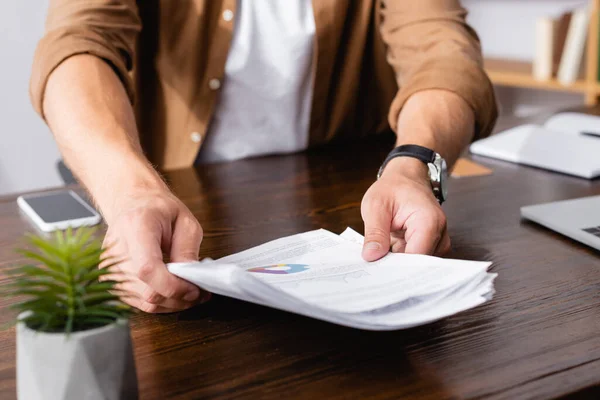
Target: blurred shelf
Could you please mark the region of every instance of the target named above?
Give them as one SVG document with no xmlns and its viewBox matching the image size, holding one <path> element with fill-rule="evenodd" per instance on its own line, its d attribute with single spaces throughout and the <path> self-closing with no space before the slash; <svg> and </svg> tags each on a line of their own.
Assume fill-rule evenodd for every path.
<svg viewBox="0 0 600 400">
<path fill-rule="evenodd" d="M 591 88 L 585 80 L 580 78 L 571 85 L 564 85 L 558 82 L 556 78 L 544 81 L 539 81 L 533 78 L 532 71 L 532 63 L 523 61 L 489 58 L 484 61 L 485 68 L 490 78 L 494 84 L 516 87 L 561 91 L 580 93 L 600 92 L 600 85 L 594 84 Z"/>
<path fill-rule="evenodd" d="M 555 78 L 544 81 L 539 81 L 533 78 L 532 63 L 508 59 L 486 58 L 483 63 L 492 82 L 497 85 L 565 92 L 578 93 L 584 95 L 585 105 L 596 106 L 600 104 L 600 83 L 598 79 L 600 72 L 599 58 L 600 38 L 600 0 L 589 0 L 590 20 L 587 37 L 586 50 L 587 55 L 583 65 L 584 73 L 573 84 L 563 85 Z"/>
</svg>

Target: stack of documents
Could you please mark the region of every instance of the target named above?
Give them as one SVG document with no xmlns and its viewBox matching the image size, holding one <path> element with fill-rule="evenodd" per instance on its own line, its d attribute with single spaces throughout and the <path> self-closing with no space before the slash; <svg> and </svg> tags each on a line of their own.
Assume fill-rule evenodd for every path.
<svg viewBox="0 0 600 400">
<path fill-rule="evenodd" d="M 494 291 L 493 282 L 497 274 L 486 272 L 492 263 L 444 259 L 428 256 L 390 253 L 378 261 L 369 263 L 364 261 L 361 256 L 363 236 L 348 228 L 341 236 L 322 229 L 282 238 L 224 258 L 192 263 L 172 263 L 167 266 L 172 273 L 214 293 L 351 327 L 370 330 L 397 330 L 425 324 L 477 306 L 492 298 Z"/>
</svg>

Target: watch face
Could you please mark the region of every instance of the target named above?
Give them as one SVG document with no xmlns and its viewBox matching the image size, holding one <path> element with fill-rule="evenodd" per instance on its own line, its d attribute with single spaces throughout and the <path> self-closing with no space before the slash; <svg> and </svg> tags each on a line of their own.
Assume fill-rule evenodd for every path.
<svg viewBox="0 0 600 400">
<path fill-rule="evenodd" d="M 448 173 L 446 161 L 442 158 L 441 161 L 441 166 L 440 183 L 441 189 L 442 201 L 446 200 L 448 196 Z"/>
<path fill-rule="evenodd" d="M 432 188 L 435 196 L 440 203 L 441 204 L 447 199 L 448 191 L 447 187 L 448 183 L 448 176 L 447 165 L 444 159 L 440 155 L 436 153 L 436 157 L 433 163 L 428 164 L 429 171 L 429 175 L 431 182 Z"/>
</svg>

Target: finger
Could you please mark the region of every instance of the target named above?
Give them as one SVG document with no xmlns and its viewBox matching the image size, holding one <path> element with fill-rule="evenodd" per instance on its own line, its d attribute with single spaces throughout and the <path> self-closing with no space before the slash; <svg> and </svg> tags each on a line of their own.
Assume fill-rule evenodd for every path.
<svg viewBox="0 0 600 400">
<path fill-rule="evenodd" d="M 390 247 L 390 242 L 391 212 L 389 207 L 381 203 L 371 203 L 363 207 L 363 219 L 365 227 L 365 238 L 362 253 L 362 257 L 367 261 L 375 261 L 386 255 L 389 251 Z"/>
<path fill-rule="evenodd" d="M 403 232 L 399 234 L 397 233 L 392 232 L 390 239 L 391 243 L 391 251 L 394 253 L 404 253 L 406 245 L 406 241 L 404 237 L 404 233 Z"/>
<path fill-rule="evenodd" d="M 192 307 L 192 304 L 188 307 L 181 309 L 177 309 L 169 308 L 158 305 L 147 303 L 142 303 L 139 307 L 135 307 L 142 311 L 146 313 L 157 314 L 166 314 L 179 312 Z"/>
<path fill-rule="evenodd" d="M 147 302 L 159 305 L 167 301 L 167 299 L 138 278 L 134 276 L 123 274 L 121 274 L 117 288 L 128 297 Z M 183 302 L 182 300 L 173 299 L 174 301 Z"/>
<path fill-rule="evenodd" d="M 434 253 L 434 255 L 439 256 L 443 256 L 448 254 L 451 250 L 451 241 L 449 236 L 446 230 L 445 230 L 439 243 Z"/>
<path fill-rule="evenodd" d="M 407 220 L 407 228 L 405 253 L 410 254 L 417 254 L 432 255 L 437 247 L 441 237 L 441 232 L 442 230 L 434 218 L 417 218 L 413 220 Z"/>
<path fill-rule="evenodd" d="M 128 248 L 132 266 L 135 272 L 135 276 L 152 288 L 152 289 L 165 298 L 183 300 L 189 302 L 195 301 L 200 295 L 200 290 L 192 284 L 171 274 L 167 269 L 162 259 L 161 241 L 162 237 L 162 228 L 159 221 L 149 218 L 141 218 L 125 226 L 127 247 Z"/>
<path fill-rule="evenodd" d="M 126 250 L 123 241 L 118 241 L 115 239 L 111 238 L 107 235 L 104 239 L 102 244 L 103 254 L 102 252 L 99 268 L 105 268 L 113 264 L 118 260 L 124 260 L 126 257 Z"/>
<path fill-rule="evenodd" d="M 153 304 L 145 302 L 138 298 L 128 298 L 125 302 L 132 307 L 140 310 L 146 313 L 151 313 L 155 314 L 162 313 L 160 314 L 167 313 L 173 313 L 185 310 L 186 309 L 192 307 L 192 304 L 188 307 L 184 308 L 171 308 L 160 305 Z"/>
<path fill-rule="evenodd" d="M 170 258 L 171 262 L 182 262 L 197 261 L 201 242 L 203 237 L 203 232 L 201 226 L 195 218 L 190 216 L 181 216 L 176 219 L 173 231 L 173 235 L 171 243 L 171 249 Z"/>
<path fill-rule="evenodd" d="M 113 273 L 102 276 L 103 280 L 109 280 L 117 282 L 115 289 L 121 297 L 123 301 L 127 302 L 125 298 L 133 298 L 156 305 L 160 305 L 169 308 L 177 308 L 184 309 L 189 307 L 189 302 L 182 300 L 165 298 L 146 284 L 133 275 L 124 272 L 117 266 Z M 200 302 L 208 301 L 209 298 L 205 292 Z M 196 304 L 198 300 L 190 303 Z"/>
<path fill-rule="evenodd" d="M 201 304 L 210 300 L 210 294 L 206 293 L 200 301 L 190 302 L 174 299 L 166 299 L 160 295 L 157 295 L 148 285 L 138 280 L 136 281 L 129 281 L 119 285 L 118 289 L 124 292 L 128 293 L 128 295 L 123 297 L 123 301 L 145 312 L 154 313 L 163 308 L 175 311 L 189 308 L 197 304 Z"/>
</svg>

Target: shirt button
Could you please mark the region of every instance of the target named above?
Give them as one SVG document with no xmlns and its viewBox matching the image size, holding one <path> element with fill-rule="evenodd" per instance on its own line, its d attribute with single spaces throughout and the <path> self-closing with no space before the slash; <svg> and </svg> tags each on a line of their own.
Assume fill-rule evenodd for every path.
<svg viewBox="0 0 600 400">
<path fill-rule="evenodd" d="M 232 11 L 228 9 L 224 11 L 222 15 L 224 20 L 228 22 L 229 22 L 233 19 L 234 15 L 233 11 Z"/>
<path fill-rule="evenodd" d="M 198 132 L 192 132 L 190 135 L 192 142 L 197 143 L 201 142 L 202 138 L 201 134 Z"/>
<path fill-rule="evenodd" d="M 221 84 L 220 80 L 215 78 L 212 78 L 208 83 L 209 88 L 213 90 L 217 90 L 220 88 Z"/>
</svg>

